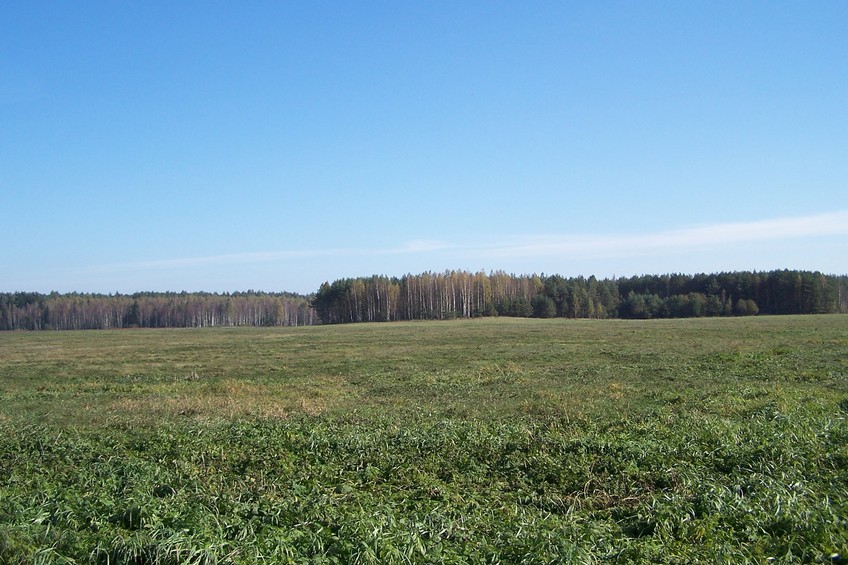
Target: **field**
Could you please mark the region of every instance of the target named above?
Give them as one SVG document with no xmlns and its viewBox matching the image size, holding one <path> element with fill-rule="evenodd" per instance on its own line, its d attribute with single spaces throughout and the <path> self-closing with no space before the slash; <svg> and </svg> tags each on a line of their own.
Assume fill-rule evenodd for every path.
<svg viewBox="0 0 848 565">
<path fill-rule="evenodd" d="M 633 321 L 495 319 L 286 328 L 0 333 L 0 563 L 548 563 L 571 562 L 741 563 L 846 562 L 848 539 L 848 317 L 833 315 Z"/>
</svg>

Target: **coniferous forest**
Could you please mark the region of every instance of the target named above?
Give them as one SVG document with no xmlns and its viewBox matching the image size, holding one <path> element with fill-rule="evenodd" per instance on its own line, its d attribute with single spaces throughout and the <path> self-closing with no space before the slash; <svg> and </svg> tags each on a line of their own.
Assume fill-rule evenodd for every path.
<svg viewBox="0 0 848 565">
<path fill-rule="evenodd" d="M 214 293 L 149 293 L 121 294 L 0 293 L 0 330 L 147 328 L 229 326 L 288 326 L 358 322 L 466 318 L 488 316 L 640 319 L 781 314 L 848 313 L 848 276 L 837 276 L 808 271 L 778 270 L 766 272 L 739 272 L 688 275 L 678 274 L 633 276 L 629 278 L 604 279 L 550 275 L 513 275 L 501 271 L 483 272 L 452 271 L 395 277 L 379 276 L 340 279 L 322 284 L 315 295 L 258 292 Z"/>
</svg>

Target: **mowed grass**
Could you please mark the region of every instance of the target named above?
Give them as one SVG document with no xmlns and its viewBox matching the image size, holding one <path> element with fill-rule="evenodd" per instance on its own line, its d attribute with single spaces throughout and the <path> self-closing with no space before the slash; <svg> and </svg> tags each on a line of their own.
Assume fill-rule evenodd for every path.
<svg viewBox="0 0 848 565">
<path fill-rule="evenodd" d="M 232 328 L 20 333 L 0 333 L 0 562 L 204 563 L 305 562 L 321 563 L 558 562 L 840 562 L 848 555 L 848 322 L 844 315 L 718 319 L 619 321 L 495 319 L 292 328 Z"/>
</svg>

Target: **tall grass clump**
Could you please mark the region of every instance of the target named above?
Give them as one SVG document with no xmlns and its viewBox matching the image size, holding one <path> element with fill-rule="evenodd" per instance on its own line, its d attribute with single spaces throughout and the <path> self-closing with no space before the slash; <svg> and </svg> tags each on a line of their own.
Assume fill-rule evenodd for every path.
<svg viewBox="0 0 848 565">
<path fill-rule="evenodd" d="M 843 563 L 848 551 L 848 326 L 841 316 L 643 321 L 489 320 L 297 328 L 12 333 L 0 335 L 0 563 L 196 564 L 309 563 Z"/>
<path fill-rule="evenodd" d="M 785 413 L 770 407 L 738 421 L 707 415 L 659 415 L 601 425 L 548 420 L 501 422 L 420 419 L 404 422 L 377 419 L 305 417 L 282 421 L 244 420 L 208 425 L 162 426 L 153 433 L 130 430 L 56 433 L 44 427 L 3 428 L 0 510 L 0 560 L 11 564 L 34 561 L 120 563 L 317 562 L 358 563 L 630 561 L 691 562 L 719 559 L 735 562 L 812 562 L 843 555 L 848 532 L 848 431 L 844 417 L 812 404 Z"/>
</svg>

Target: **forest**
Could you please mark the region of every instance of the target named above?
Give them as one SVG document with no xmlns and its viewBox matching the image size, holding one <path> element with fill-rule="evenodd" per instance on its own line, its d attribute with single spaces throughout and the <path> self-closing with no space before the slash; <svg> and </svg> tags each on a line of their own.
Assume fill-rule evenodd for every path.
<svg viewBox="0 0 848 565">
<path fill-rule="evenodd" d="M 340 279 L 322 284 L 314 296 L 250 291 L 230 293 L 145 292 L 132 294 L 32 293 L 0 293 L 0 330 L 149 328 L 228 326 L 288 326 L 383 321 L 467 318 L 487 316 L 643 319 L 778 314 L 848 313 L 848 277 L 808 271 L 778 270 L 766 272 L 736 272 L 691 275 L 675 274 L 634 276 L 629 278 L 564 277 L 559 275 L 514 275 L 500 271 L 486 272 L 451 271 L 394 277 L 378 276 Z"/>
<path fill-rule="evenodd" d="M 491 316 L 642 319 L 773 314 L 848 313 L 848 277 L 829 275 L 811 271 L 777 270 L 766 272 L 736 272 L 691 275 L 677 274 L 635 276 L 628 278 L 606 279 L 536 275 L 455 271 L 409 275 L 399 278 L 381 276 L 342 279 L 322 284 L 311 303 L 323 323 L 462 318 Z"/>
<path fill-rule="evenodd" d="M 308 297 L 290 293 L 271 293 L 249 291 L 223 294 L 185 292 L 118 294 L 113 295 L 70 293 L 0 293 L 0 330 L 83 329 L 102 329 L 135 327 L 156 328 L 221 326 L 285 326 L 314 325 L 317 321 Z"/>
</svg>

